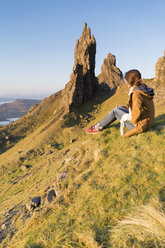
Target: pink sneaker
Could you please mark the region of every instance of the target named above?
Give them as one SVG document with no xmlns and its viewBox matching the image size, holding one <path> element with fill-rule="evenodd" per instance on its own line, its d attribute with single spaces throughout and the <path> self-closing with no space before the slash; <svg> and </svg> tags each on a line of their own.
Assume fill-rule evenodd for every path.
<svg viewBox="0 0 165 248">
<path fill-rule="evenodd" d="M 90 127 L 86 129 L 86 133 L 92 134 L 96 134 L 100 132 L 100 130 L 96 130 L 95 127 L 95 125 L 94 125 L 90 126 Z"/>
</svg>

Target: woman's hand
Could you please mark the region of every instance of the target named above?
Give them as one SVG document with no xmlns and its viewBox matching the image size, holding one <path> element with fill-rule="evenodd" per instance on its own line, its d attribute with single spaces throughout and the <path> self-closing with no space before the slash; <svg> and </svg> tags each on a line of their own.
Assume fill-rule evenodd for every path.
<svg viewBox="0 0 165 248">
<path fill-rule="evenodd" d="M 116 105 L 116 108 L 121 107 L 123 106 L 121 105 Z"/>
</svg>

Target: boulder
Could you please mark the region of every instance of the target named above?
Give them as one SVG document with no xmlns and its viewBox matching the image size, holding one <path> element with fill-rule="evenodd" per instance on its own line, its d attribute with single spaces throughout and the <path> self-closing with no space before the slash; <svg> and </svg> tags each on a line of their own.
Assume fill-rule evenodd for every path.
<svg viewBox="0 0 165 248">
<path fill-rule="evenodd" d="M 47 194 L 47 202 L 50 203 L 56 198 L 56 193 L 54 189 L 50 190 Z"/>
<path fill-rule="evenodd" d="M 33 198 L 26 204 L 26 209 L 30 211 L 33 210 L 41 205 L 41 198 L 42 197 L 38 196 Z"/>
</svg>

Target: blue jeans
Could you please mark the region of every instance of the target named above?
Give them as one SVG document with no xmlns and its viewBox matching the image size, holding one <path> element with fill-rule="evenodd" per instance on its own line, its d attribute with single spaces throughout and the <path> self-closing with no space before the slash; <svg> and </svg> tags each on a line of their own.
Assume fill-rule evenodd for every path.
<svg viewBox="0 0 165 248">
<path fill-rule="evenodd" d="M 121 120 L 122 116 L 127 113 L 129 113 L 129 110 L 126 108 L 122 106 L 120 106 L 115 108 L 107 114 L 99 123 L 103 128 L 108 125 L 114 122 L 116 119 Z M 124 123 L 127 129 L 131 130 L 135 128 L 135 126 L 129 121 L 127 121 Z"/>
</svg>

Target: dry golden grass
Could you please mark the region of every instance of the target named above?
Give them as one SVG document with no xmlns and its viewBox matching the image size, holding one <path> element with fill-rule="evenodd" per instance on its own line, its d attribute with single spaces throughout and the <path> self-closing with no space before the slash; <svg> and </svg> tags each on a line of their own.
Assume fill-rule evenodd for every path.
<svg viewBox="0 0 165 248">
<path fill-rule="evenodd" d="M 146 247 L 149 242 L 153 244 L 152 248 L 153 247 L 165 247 L 165 214 L 161 211 L 149 205 L 145 206 L 141 205 L 132 212 L 127 216 L 126 216 L 124 220 L 118 222 L 118 224 L 112 229 L 111 234 L 111 242 L 113 247 Z M 131 240 L 133 240 L 132 245 L 131 244 Z M 130 246 L 127 246 L 129 242 Z"/>
<path fill-rule="evenodd" d="M 77 243 L 79 248 L 87 247 L 94 248 L 100 248 L 103 246 L 99 246 L 97 242 L 95 240 L 95 233 L 90 230 L 85 231 L 85 230 L 80 233 L 81 232 L 75 232 L 74 235 L 78 241 Z"/>
</svg>

